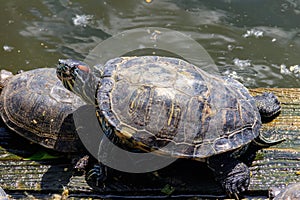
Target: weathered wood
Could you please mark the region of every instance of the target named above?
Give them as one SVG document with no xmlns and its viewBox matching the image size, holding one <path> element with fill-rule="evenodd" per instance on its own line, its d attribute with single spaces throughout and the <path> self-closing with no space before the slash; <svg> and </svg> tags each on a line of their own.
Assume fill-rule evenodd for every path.
<svg viewBox="0 0 300 200">
<path fill-rule="evenodd" d="M 278 145 L 266 148 L 257 153 L 257 159 L 252 164 L 251 170 L 253 174 L 249 190 L 266 190 L 271 186 L 285 187 L 289 183 L 300 182 L 300 178 L 299 174 L 300 170 L 300 88 L 259 88 L 250 90 L 253 95 L 256 95 L 266 91 L 275 93 L 278 97 L 282 106 L 282 110 L 279 116 L 271 122 L 264 124 L 264 129 L 276 129 L 279 135 L 284 137 L 286 140 Z"/>
<path fill-rule="evenodd" d="M 184 161 L 180 160 L 165 168 L 156 172 L 144 174 L 128 174 L 115 171 L 111 172 L 112 179 L 105 184 L 105 187 L 101 186 L 97 187 L 85 181 L 85 175 L 74 175 L 72 169 L 72 159 L 78 157 L 75 155 L 66 155 L 53 159 L 35 159 L 32 155 L 38 152 L 43 151 L 56 156 L 60 155 L 33 144 L 15 134 L 10 132 L 3 125 L 0 129 L 0 184 L 3 189 L 14 198 L 25 197 L 30 194 L 38 198 L 47 198 L 54 194 L 62 196 L 79 197 L 128 197 L 132 196 L 139 197 L 165 197 L 169 195 L 187 197 L 193 196 L 204 197 L 224 197 L 222 190 L 213 180 L 210 170 L 204 165 L 200 163 L 192 161 Z M 251 183 L 247 195 L 256 197 L 260 195 L 266 197 L 268 188 L 271 186 L 283 187 L 290 183 L 300 182 L 300 93 L 300 89 L 291 88 L 291 89 L 284 88 L 277 89 L 260 88 L 256 89 L 252 89 L 251 93 L 255 95 L 265 91 L 275 92 L 282 104 L 282 112 L 276 119 L 264 125 L 263 129 L 276 129 L 279 136 L 283 136 L 287 139 L 278 145 L 263 149 L 258 152 L 255 160 L 250 168 L 252 173 Z"/>
</svg>

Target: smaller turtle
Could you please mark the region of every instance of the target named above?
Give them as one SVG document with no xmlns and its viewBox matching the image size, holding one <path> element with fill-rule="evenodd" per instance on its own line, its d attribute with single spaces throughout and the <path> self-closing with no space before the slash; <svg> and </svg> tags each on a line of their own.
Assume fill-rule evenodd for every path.
<svg viewBox="0 0 300 200">
<path fill-rule="evenodd" d="M 270 188 L 269 193 L 270 198 L 276 197 L 272 200 L 299 200 L 300 198 L 300 183 L 292 183 L 294 184 L 289 184 L 287 187 L 282 190 L 281 190 L 278 188 L 274 187 Z"/>
<path fill-rule="evenodd" d="M 86 104 L 81 99 L 72 93 L 65 89 L 61 82 L 56 76 L 55 69 L 51 68 L 40 68 L 21 73 L 14 76 L 11 72 L 5 70 L 1 70 L 0 75 L 0 89 L 2 89 L 0 97 L 0 114 L 5 124 L 11 129 L 32 142 L 37 143 L 47 148 L 62 152 L 78 152 L 83 147 L 79 138 L 76 132 L 76 128 L 73 119 L 72 114 L 76 109 Z"/>
<path fill-rule="evenodd" d="M 3 200 L 8 200 L 8 197 L 4 190 L 0 187 L 0 199 Z"/>
</svg>

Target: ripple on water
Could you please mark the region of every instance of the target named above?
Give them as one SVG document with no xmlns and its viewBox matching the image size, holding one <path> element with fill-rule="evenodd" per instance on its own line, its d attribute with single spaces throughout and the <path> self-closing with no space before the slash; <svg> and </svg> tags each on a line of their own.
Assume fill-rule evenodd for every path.
<svg viewBox="0 0 300 200">
<path fill-rule="evenodd" d="M 299 4 L 289 0 L 284 0 L 277 4 L 270 0 L 266 0 L 262 2 L 244 1 L 190 1 L 180 0 L 172 1 L 162 0 L 144 1 L 128 0 L 125 4 L 118 0 L 104 1 L 91 0 L 87 4 L 79 1 L 53 1 L 49 0 L 26 2 L 12 0 L 2 4 L 1 19 L 3 30 L 0 34 L 3 49 L 0 53 L 2 66 L 8 66 L 17 70 L 22 69 L 26 65 L 26 69 L 49 66 L 54 66 L 58 58 L 67 57 L 72 57 L 76 59 L 82 59 L 98 44 L 109 37 L 125 30 L 150 26 L 167 28 L 179 31 L 193 38 L 206 49 L 217 65 L 220 71 L 232 76 L 251 87 L 299 87 L 299 73 L 296 66 L 300 64 L 299 57 L 300 48 L 299 25 Z M 174 41 L 174 49 L 184 48 L 184 44 Z M 281 65 L 285 65 L 287 70 L 283 69 Z"/>
</svg>

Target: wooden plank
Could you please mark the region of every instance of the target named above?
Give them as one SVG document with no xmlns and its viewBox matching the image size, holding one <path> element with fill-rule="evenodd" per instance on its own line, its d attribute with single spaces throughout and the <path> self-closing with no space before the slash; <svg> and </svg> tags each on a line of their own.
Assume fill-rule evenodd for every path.
<svg viewBox="0 0 300 200">
<path fill-rule="evenodd" d="M 130 174 L 113 171 L 110 174 L 112 178 L 103 186 L 97 187 L 92 184 L 85 181 L 85 175 L 74 175 L 72 168 L 72 159 L 77 158 L 79 155 L 64 155 L 58 158 L 45 160 L 33 159 L 28 159 L 38 152 L 45 151 L 49 154 L 56 156 L 61 156 L 61 155 L 31 143 L 15 134 L 9 131 L 2 125 L 0 129 L 0 184 L 2 188 L 14 198 L 24 197 L 32 195 L 36 198 L 47 198 L 53 195 L 60 196 L 67 196 L 76 198 L 93 197 L 101 198 L 108 197 L 147 197 L 152 198 L 172 196 L 191 197 L 191 196 L 220 198 L 225 197 L 219 185 L 214 182 L 211 172 L 206 166 L 201 163 L 190 161 L 180 160 L 161 170 L 154 172 L 143 174 Z M 271 186 L 283 187 L 289 183 L 300 182 L 300 135 L 299 131 L 300 127 L 300 89 L 292 88 L 259 88 L 250 90 L 253 95 L 259 94 L 265 91 L 274 92 L 278 97 L 282 105 L 282 112 L 276 119 L 264 125 L 263 129 L 275 128 L 279 136 L 283 136 L 287 139 L 278 145 L 263 149 L 258 152 L 255 160 L 250 167 L 252 174 L 248 197 L 266 197 L 268 188 Z"/>
<path fill-rule="evenodd" d="M 264 125 L 263 129 L 276 129 L 279 135 L 285 137 L 286 140 L 278 145 L 266 148 L 257 153 L 258 157 L 252 164 L 251 170 L 253 175 L 249 189 L 252 190 L 267 190 L 270 186 L 285 187 L 288 183 L 300 182 L 300 178 L 299 174 L 300 170 L 300 98 L 300 88 L 260 88 L 249 90 L 254 96 L 263 92 L 273 92 L 280 100 L 282 108 L 280 115 L 272 121 Z"/>
</svg>

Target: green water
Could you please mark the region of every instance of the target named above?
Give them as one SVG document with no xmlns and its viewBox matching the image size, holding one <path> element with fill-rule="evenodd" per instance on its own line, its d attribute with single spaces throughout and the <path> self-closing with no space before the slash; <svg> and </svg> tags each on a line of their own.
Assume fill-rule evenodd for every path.
<svg viewBox="0 0 300 200">
<path fill-rule="evenodd" d="M 300 0 L 246 0 L 242 1 L 232 0 L 212 0 L 208 1 L 194 0 L 153 0 L 150 4 L 142 0 L 109 0 L 105 1 L 95 0 L 84 1 L 50 0 L 37 1 L 21 0 L 0 0 L 0 23 L 1 27 L 0 34 L 0 69 L 7 69 L 15 72 L 21 69 L 26 70 L 42 67 L 55 67 L 58 58 L 73 58 L 83 60 L 95 46 L 104 40 L 123 31 L 136 28 L 155 27 L 161 27 L 179 31 L 191 37 L 205 48 L 212 58 L 222 74 L 234 77 L 249 87 L 298 87 L 300 75 L 296 67 L 300 64 Z M 78 24 L 76 20 L 76 15 L 85 16 L 87 20 Z M 174 49 L 181 48 L 183 44 L 174 41 Z M 287 70 L 283 70 L 285 65 Z"/>
</svg>

